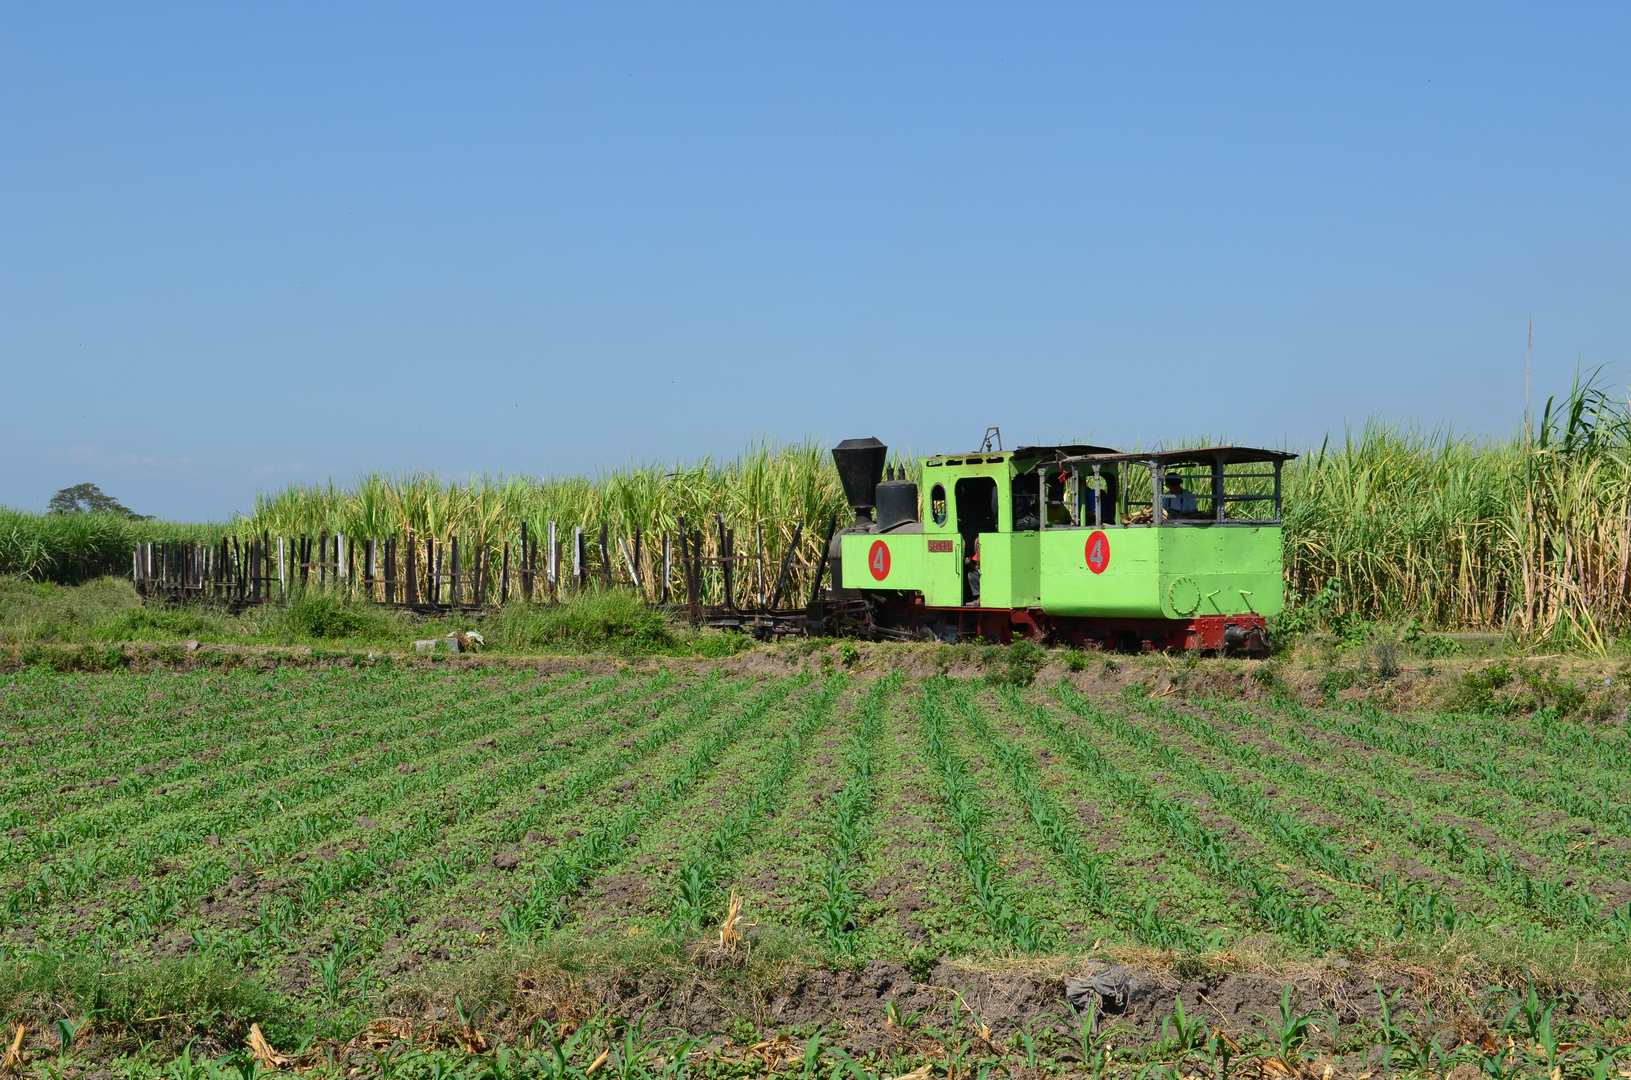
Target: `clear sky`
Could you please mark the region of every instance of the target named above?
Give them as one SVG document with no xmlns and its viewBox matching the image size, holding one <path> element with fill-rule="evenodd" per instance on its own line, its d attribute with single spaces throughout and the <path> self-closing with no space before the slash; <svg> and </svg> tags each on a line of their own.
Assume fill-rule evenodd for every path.
<svg viewBox="0 0 1631 1080">
<path fill-rule="evenodd" d="M 1631 357 L 1631 13 L 1627 5 L 1434 5 L 468 4 L 95 5 L 0 4 L 0 503 L 39 510 L 58 487 L 90 480 L 144 513 L 216 520 L 251 507 L 256 490 L 377 470 L 551 474 L 737 452 L 752 439 L 869 436 L 927 453 L 968 448 L 993 424 L 1010 444 L 1080 437 L 1117 445 L 1208 435 L 1297 448 L 1373 416 L 1501 435 L 1522 422 L 1526 326 L 1533 311 L 1536 394 L 1565 388 L 1574 369 Z"/>
</svg>

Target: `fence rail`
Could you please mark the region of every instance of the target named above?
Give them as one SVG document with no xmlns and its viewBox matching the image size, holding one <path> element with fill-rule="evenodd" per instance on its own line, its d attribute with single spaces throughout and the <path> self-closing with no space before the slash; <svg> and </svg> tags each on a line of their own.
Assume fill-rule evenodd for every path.
<svg viewBox="0 0 1631 1080">
<path fill-rule="evenodd" d="M 682 610 L 694 621 L 770 634 L 802 631 L 804 608 L 790 587 L 813 578 L 808 603 L 818 597 L 836 518 L 829 520 L 825 539 L 806 534 L 800 522 L 782 552 L 767 550 L 763 524 L 754 524 L 752 547 L 739 553 L 736 533 L 718 513 L 711 529 L 690 529 L 681 518 L 678 532 L 660 534 L 653 549 L 637 527 L 630 537 L 612 536 L 604 524 L 594 536 L 575 526 L 567 538 L 552 520 L 541 537 L 522 525 L 517 536 L 500 539 L 418 536 L 411 531 L 361 539 L 325 532 L 315 536 L 224 535 L 219 542 L 153 542 L 136 544 L 131 562 L 136 589 L 145 600 L 172 603 L 202 600 L 223 602 L 235 608 L 290 600 L 313 589 L 429 614 L 479 610 L 510 603 L 556 603 L 587 588 L 630 588 L 648 603 Z"/>
</svg>

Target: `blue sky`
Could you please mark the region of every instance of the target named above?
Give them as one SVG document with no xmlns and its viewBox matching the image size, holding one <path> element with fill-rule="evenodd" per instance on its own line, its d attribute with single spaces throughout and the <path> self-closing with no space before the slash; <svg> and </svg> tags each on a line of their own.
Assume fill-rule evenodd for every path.
<svg viewBox="0 0 1631 1080">
<path fill-rule="evenodd" d="M 929 453 L 968 447 L 992 424 L 1012 443 L 1079 437 L 1125 445 L 1208 434 L 1297 448 L 1372 416 L 1500 435 L 1522 422 L 1526 326 L 1533 310 L 1536 395 L 1565 388 L 1577 364 L 1624 363 L 1631 350 L 1631 10 L 1623 5 L 611 5 L 8 5 L 0 18 L 0 504 L 40 509 L 58 487 L 91 480 L 145 513 L 214 520 L 251 507 L 256 490 L 377 470 L 551 474 L 737 452 L 752 439 L 869 436 Z"/>
</svg>

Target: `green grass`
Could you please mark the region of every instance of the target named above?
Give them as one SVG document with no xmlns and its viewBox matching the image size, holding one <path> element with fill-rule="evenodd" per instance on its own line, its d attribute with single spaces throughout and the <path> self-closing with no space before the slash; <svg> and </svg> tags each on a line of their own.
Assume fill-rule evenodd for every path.
<svg viewBox="0 0 1631 1080">
<path fill-rule="evenodd" d="M 338 649 L 405 651 L 413 641 L 468 630 L 480 631 L 489 651 L 513 654 L 558 653 L 724 657 L 752 646 L 745 635 L 695 629 L 643 603 L 626 590 L 589 589 L 559 604 L 509 605 L 484 616 L 461 614 L 431 619 L 313 589 L 284 604 L 270 604 L 233 614 L 222 606 L 200 603 L 169 607 L 143 604 L 129 582 L 107 577 L 75 587 L 0 576 L 0 651 L 9 646 L 20 655 L 31 647 L 66 644 L 107 645 L 130 642 L 176 642 L 190 640 L 228 645 L 313 646 Z M 96 652 L 67 654 L 78 668 L 106 666 Z"/>
</svg>

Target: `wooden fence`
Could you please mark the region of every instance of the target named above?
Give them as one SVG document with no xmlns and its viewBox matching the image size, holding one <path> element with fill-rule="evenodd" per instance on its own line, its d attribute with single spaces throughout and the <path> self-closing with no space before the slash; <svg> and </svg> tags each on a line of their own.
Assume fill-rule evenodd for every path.
<svg viewBox="0 0 1631 1080">
<path fill-rule="evenodd" d="M 545 535 L 533 535 L 523 523 L 518 536 L 496 541 L 458 537 L 417 536 L 412 532 L 360 539 L 341 534 L 310 536 L 223 536 L 219 543 L 155 542 L 135 546 L 132 574 L 140 596 L 171 603 L 209 599 L 238 607 L 291 599 L 314 589 L 428 613 L 480 609 L 511 602 L 559 602 L 566 594 L 591 588 L 630 588 L 651 604 L 686 607 L 699 620 L 714 614 L 772 613 L 800 603 L 787 586 L 813 578 L 810 600 L 819 591 L 834 522 L 829 522 L 826 539 L 805 534 L 801 522 L 782 552 L 767 550 L 762 525 L 752 527 L 752 548 L 740 553 L 735 532 L 719 514 L 710 530 L 689 529 L 681 518 L 679 531 L 646 538 L 637 528 L 631 537 L 610 536 L 604 524 L 595 535 L 575 526 L 568 534 L 549 521 Z"/>
</svg>

